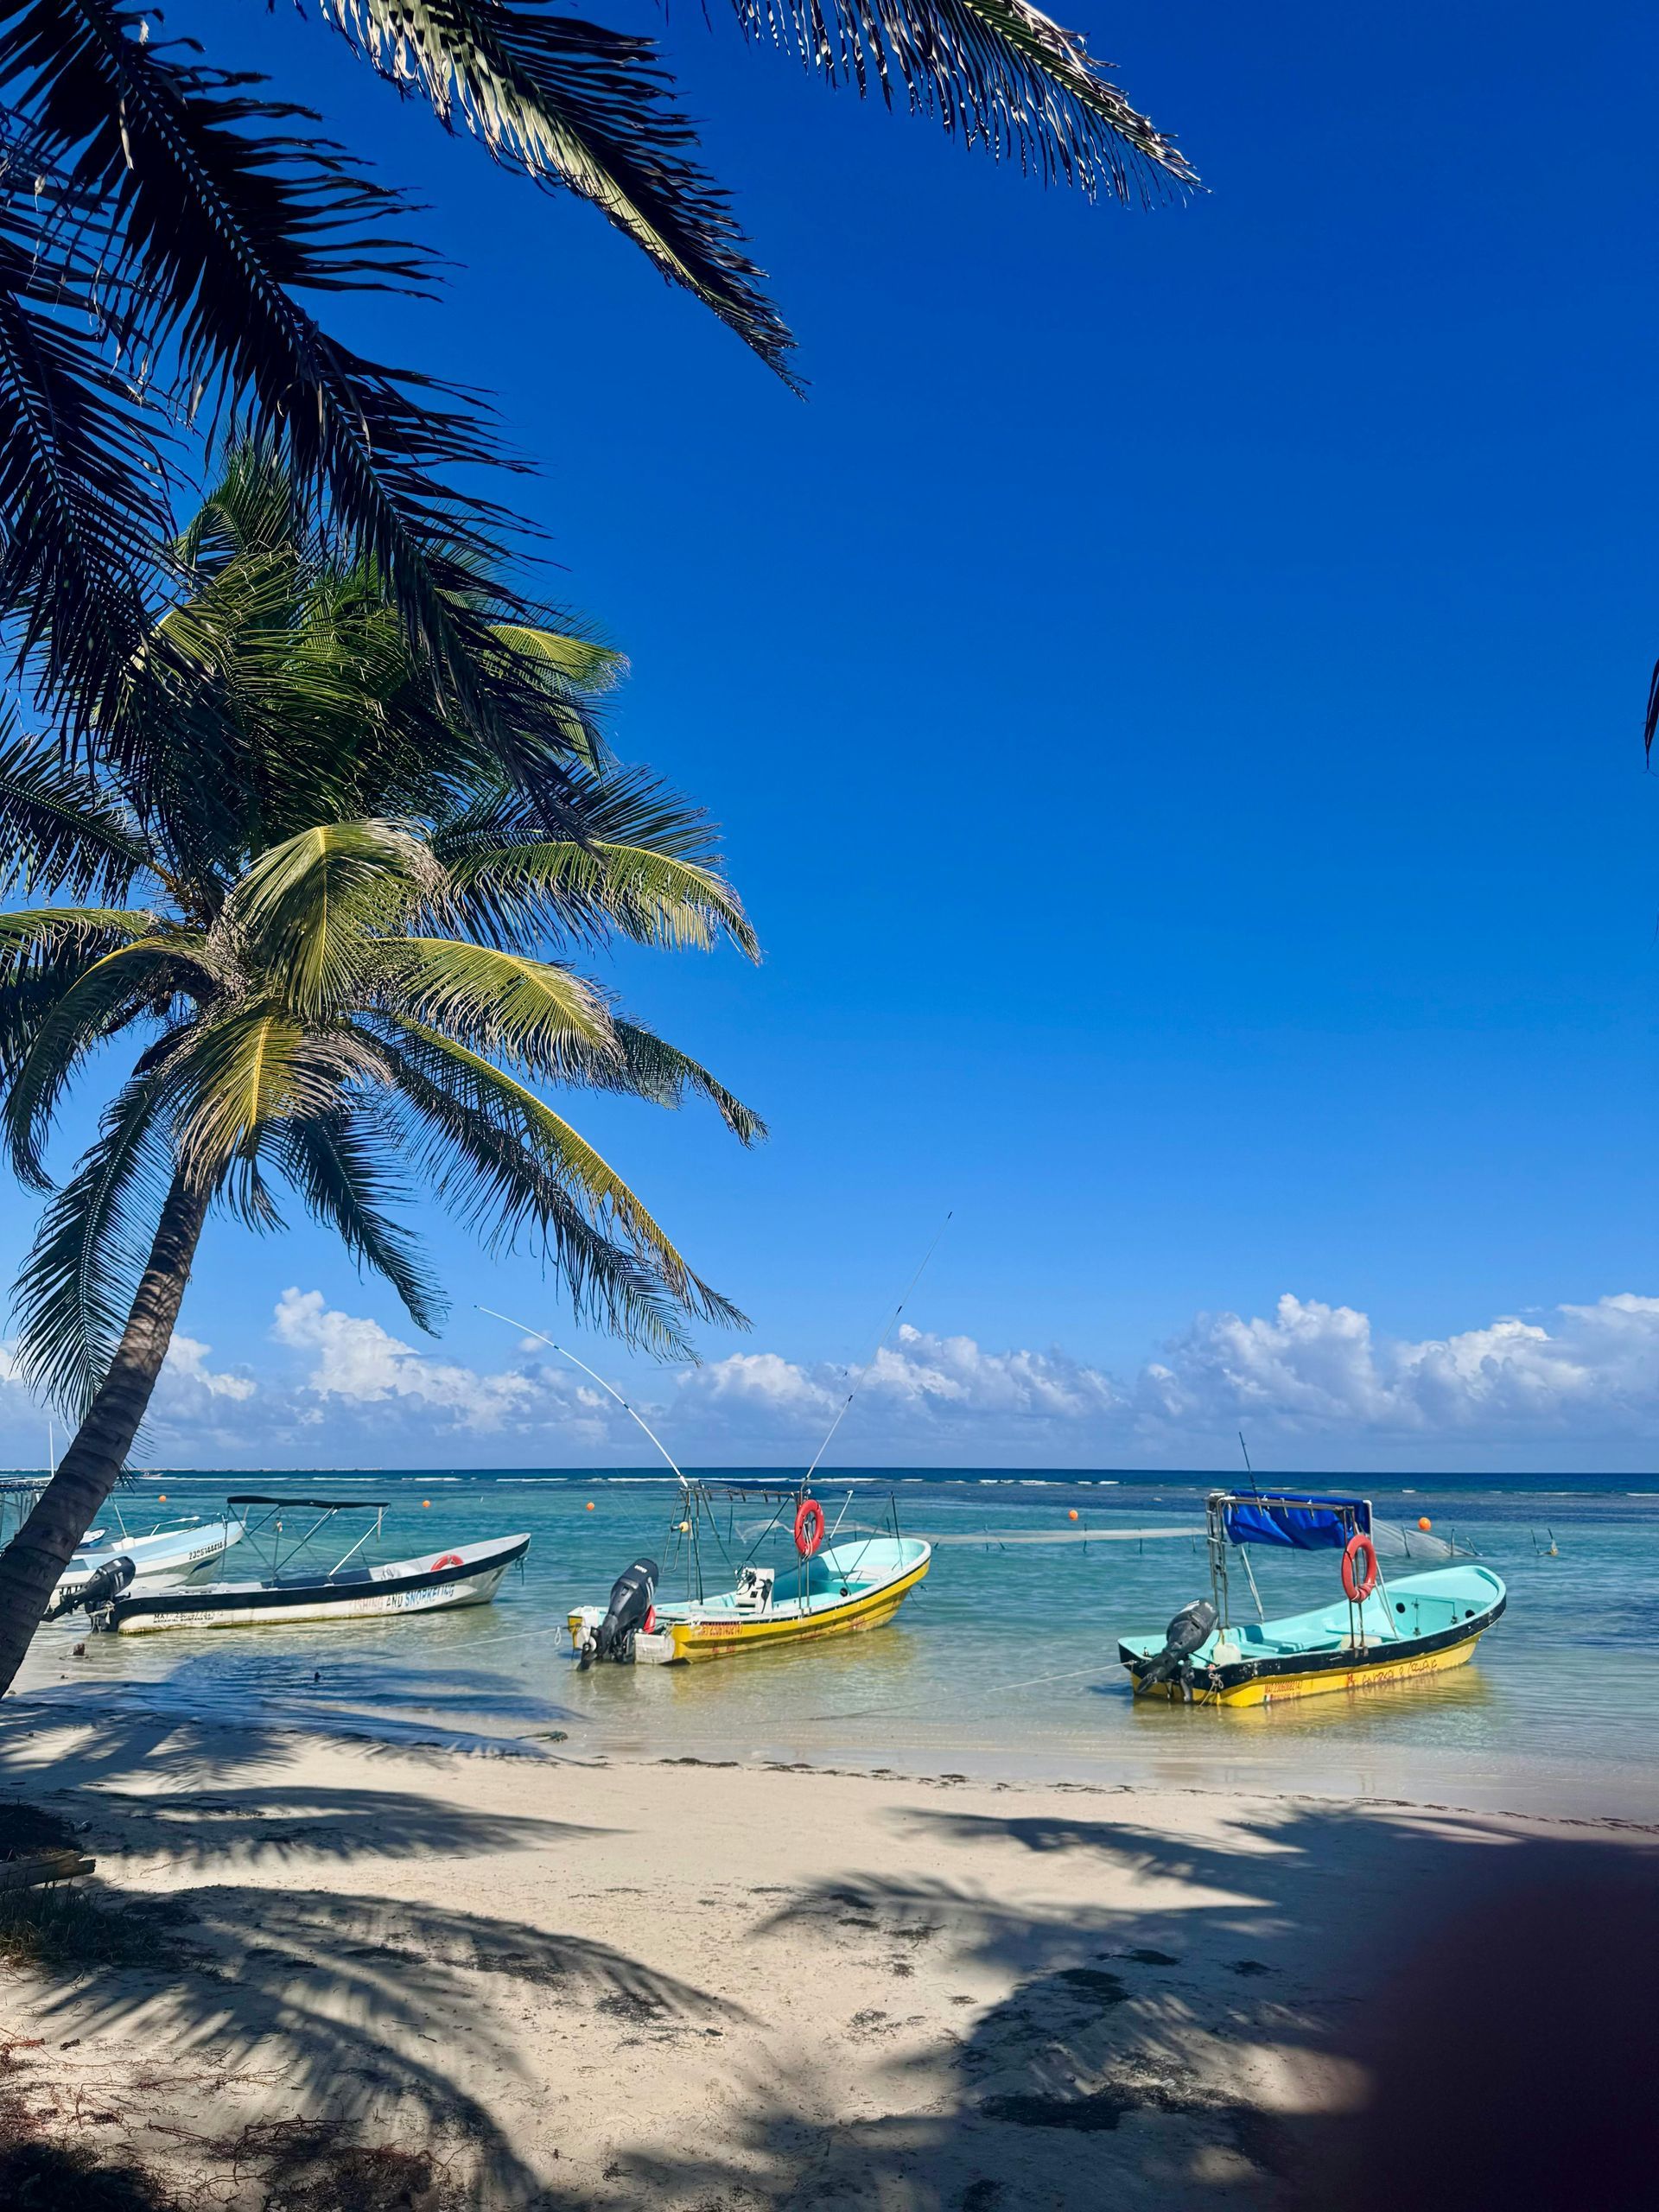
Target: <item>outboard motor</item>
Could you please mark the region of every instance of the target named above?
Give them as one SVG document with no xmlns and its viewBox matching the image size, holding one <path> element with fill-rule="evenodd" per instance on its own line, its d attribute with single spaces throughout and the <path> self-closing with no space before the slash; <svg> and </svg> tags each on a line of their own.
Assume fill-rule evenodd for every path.
<svg viewBox="0 0 1659 2212">
<path fill-rule="evenodd" d="M 607 1611 L 582 1654 L 582 1663 L 584 1668 L 596 1659 L 624 1662 L 632 1657 L 633 1637 L 645 1627 L 652 1608 L 659 1570 L 658 1562 L 646 1555 L 636 1559 L 614 1582 L 610 1594 Z"/>
<path fill-rule="evenodd" d="M 48 1608 L 43 1618 L 49 1621 L 78 1609 L 85 1608 L 90 1618 L 95 1611 L 105 1610 L 133 1580 L 136 1570 L 131 1558 L 122 1554 L 93 1573 L 73 1591 L 65 1593 Z"/>
<path fill-rule="evenodd" d="M 1164 1650 L 1154 1657 L 1138 1676 L 1142 1688 L 1173 1681 L 1185 1682 L 1190 1679 L 1190 1659 L 1217 1626 L 1219 1616 L 1214 1604 L 1200 1599 L 1182 1609 L 1169 1623 Z"/>
</svg>

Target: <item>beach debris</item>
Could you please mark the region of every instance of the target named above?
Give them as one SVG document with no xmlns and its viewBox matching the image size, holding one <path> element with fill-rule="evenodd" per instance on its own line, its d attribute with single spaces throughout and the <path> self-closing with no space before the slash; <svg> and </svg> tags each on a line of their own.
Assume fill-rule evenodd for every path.
<svg viewBox="0 0 1659 2212">
<path fill-rule="evenodd" d="M 0 1860 L 0 1891 L 45 1886 L 87 1876 L 95 1870 L 96 1860 L 72 1848 L 28 1854 Z"/>
</svg>

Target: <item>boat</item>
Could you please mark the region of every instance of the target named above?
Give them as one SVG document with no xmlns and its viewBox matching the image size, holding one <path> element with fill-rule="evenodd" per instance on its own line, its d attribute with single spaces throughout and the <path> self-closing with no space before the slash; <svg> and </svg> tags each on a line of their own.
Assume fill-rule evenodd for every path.
<svg viewBox="0 0 1659 2212">
<path fill-rule="evenodd" d="M 1249 1707 L 1413 1681 L 1464 1665 L 1506 1608 L 1506 1586 L 1494 1572 L 1443 1541 L 1375 1522 L 1370 1500 L 1351 1496 L 1254 1490 L 1248 1492 L 1217 1491 L 1207 1499 L 1207 1538 L 1212 1595 L 1179 1611 L 1163 1636 L 1125 1637 L 1117 1648 L 1135 1694 L 1224 1707 Z M 1239 1624 L 1230 1618 L 1229 1549 L 1254 1544 L 1297 1551 L 1338 1550 L 1343 1593 L 1337 1600 L 1294 1616 Z M 1452 1559 L 1455 1562 L 1388 1580 L 1380 1567 L 1379 1547 Z M 1248 1550 L 1240 1552 L 1249 1585 L 1255 1592 Z"/>
<path fill-rule="evenodd" d="M 243 1540 L 245 1530 L 241 1521 L 227 1518 L 212 1523 L 195 1522 L 152 1531 L 149 1535 L 99 1542 L 103 1531 L 92 1532 L 68 1563 L 55 1587 L 48 1619 L 76 1607 L 81 1592 L 95 1575 L 124 1559 L 132 1565 L 131 1586 L 150 1590 L 184 1581 L 202 1567 L 222 1557 L 226 1549 Z"/>
<path fill-rule="evenodd" d="M 568 1617 L 573 1649 L 583 1669 L 600 1660 L 637 1664 L 676 1664 L 755 1653 L 879 1627 L 890 1621 L 928 1572 L 932 1551 L 929 1541 L 901 1534 L 892 1499 L 883 1529 L 847 1525 L 851 1491 L 832 1529 L 823 1508 L 804 1486 L 731 1484 L 713 1486 L 683 1477 L 671 1535 L 689 1590 L 683 1600 L 658 1602 L 661 1573 L 654 1558 L 640 1556 L 616 1580 L 607 1606 L 577 1606 Z M 766 1526 L 736 1534 L 734 1513 L 728 1515 L 728 1537 L 747 1547 L 737 1559 L 721 1535 L 717 1507 L 721 1504 L 772 1507 Z M 713 1546 L 732 1573 L 731 1586 L 709 1593 L 705 1586 L 706 1553 Z M 765 1564 L 758 1555 L 771 1539 L 785 1547 L 782 1563 Z"/>
<path fill-rule="evenodd" d="M 526 1555 L 531 1538 L 524 1533 L 424 1552 L 417 1556 L 374 1564 L 353 1558 L 372 1538 L 382 1536 L 386 1501 L 348 1501 L 243 1494 L 226 1500 L 244 1537 L 268 1552 L 270 1572 L 264 1580 L 219 1581 L 167 1590 L 145 1589 L 135 1578 L 110 1574 L 88 1585 L 79 1598 L 95 1630 L 131 1635 L 176 1630 L 274 1625 L 427 1613 L 491 1603 L 507 1569 Z M 303 1556 L 323 1529 L 344 1514 L 374 1516 L 345 1553 L 326 1568 Z M 284 1516 L 316 1515 L 305 1528 L 289 1532 Z"/>
</svg>

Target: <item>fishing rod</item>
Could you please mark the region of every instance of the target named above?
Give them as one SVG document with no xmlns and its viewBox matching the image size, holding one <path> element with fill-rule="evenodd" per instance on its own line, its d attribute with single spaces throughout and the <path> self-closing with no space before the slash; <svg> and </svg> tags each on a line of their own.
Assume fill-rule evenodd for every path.
<svg viewBox="0 0 1659 2212">
<path fill-rule="evenodd" d="M 683 1491 L 690 1491 L 690 1486 L 682 1470 L 638 1411 L 605 1377 L 569 1350 L 528 1325 L 480 1304 L 475 1309 L 499 1320 L 544 1344 L 587 1374 L 621 1407 L 645 1435 L 675 1473 Z"/>
<path fill-rule="evenodd" d="M 809 1486 L 817 1467 L 858 1392 L 884 1347 L 892 1331 L 904 1312 L 907 1301 L 934 1254 L 953 1216 L 954 1208 L 948 1212 L 881 1332 L 867 1363 L 856 1372 L 851 1389 L 839 1409 L 804 1479 L 803 1487 Z"/>
</svg>

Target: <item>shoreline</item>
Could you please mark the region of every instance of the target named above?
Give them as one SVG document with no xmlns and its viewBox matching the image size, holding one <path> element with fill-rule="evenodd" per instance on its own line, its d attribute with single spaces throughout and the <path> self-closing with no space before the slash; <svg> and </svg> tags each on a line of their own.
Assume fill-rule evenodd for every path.
<svg viewBox="0 0 1659 2212">
<path fill-rule="evenodd" d="M 456 1751 L 416 1735 L 346 1735 L 158 1711 L 104 1697 L 99 1705 L 20 1698 L 0 1708 L 0 1815 L 16 1799 L 51 1808 L 99 1863 L 84 1893 L 106 1916 L 156 1915 L 152 1965 L 38 1965 L 5 1978 L 5 2037 L 22 2075 L 67 2112 L 97 2088 L 111 2119 L 79 2138 L 141 2163 L 184 2197 L 219 2184 L 227 2144 L 248 2167 L 228 2205 L 262 2205 L 253 2143 L 306 2142 L 316 2158 L 394 2152 L 430 2173 L 418 2212 L 467 2204 L 739 2212 L 864 2202 L 895 2212 L 1202 2204 L 1246 2212 L 1285 2203 L 1294 2177 L 1366 2102 L 1368 2005 L 1403 1948 L 1520 1885 L 1652 1861 L 1655 1829 L 1605 1811 L 1559 1815 L 1163 1780 L 1021 1780 L 823 1766 L 606 1752 L 570 1742 Z"/>
</svg>

